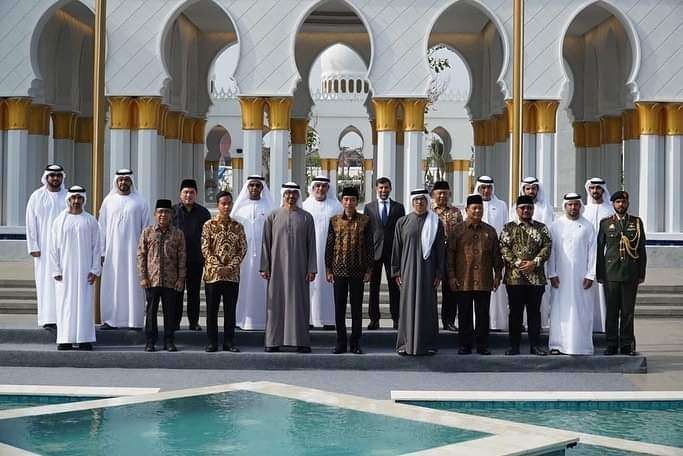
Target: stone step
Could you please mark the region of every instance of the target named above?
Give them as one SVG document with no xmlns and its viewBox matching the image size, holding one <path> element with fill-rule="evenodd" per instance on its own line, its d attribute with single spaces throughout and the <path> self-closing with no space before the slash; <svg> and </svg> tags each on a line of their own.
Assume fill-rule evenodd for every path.
<svg viewBox="0 0 683 456">
<path fill-rule="evenodd" d="M 636 317 L 651 318 L 683 318 L 683 306 L 679 305 L 675 306 L 659 305 L 644 305 L 640 306 L 636 306 L 635 315 Z"/>
<path fill-rule="evenodd" d="M 0 288 L 0 303 L 7 299 L 11 299 L 18 300 L 22 299 L 27 300 L 31 300 L 35 301 L 37 299 L 36 288 L 21 288 L 17 287 L 15 288 Z"/>
</svg>

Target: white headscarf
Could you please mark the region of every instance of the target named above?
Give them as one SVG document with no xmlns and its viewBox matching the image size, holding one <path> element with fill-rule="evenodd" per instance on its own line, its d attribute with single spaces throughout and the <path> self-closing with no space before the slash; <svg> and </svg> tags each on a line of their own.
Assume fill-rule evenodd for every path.
<svg viewBox="0 0 683 456">
<path fill-rule="evenodd" d="M 563 210 L 566 205 L 566 204 L 570 202 L 577 201 L 581 204 L 580 210 L 580 214 L 584 212 L 585 207 L 583 203 L 579 194 L 574 192 L 569 192 L 571 193 L 566 193 L 563 197 Z"/>
<path fill-rule="evenodd" d="M 296 206 L 302 209 L 301 193 L 300 186 L 294 182 L 290 181 L 283 184 L 281 188 L 281 201 L 280 206 L 282 206 L 284 201 L 284 195 L 285 191 L 295 191 L 299 194 L 299 198 L 297 199 Z"/>
<path fill-rule="evenodd" d="M 250 200 L 248 187 L 249 183 L 256 181 L 260 182 L 263 187 L 261 193 L 261 199 L 266 205 L 269 211 L 275 209 L 276 207 L 269 189 L 263 177 L 259 175 L 252 175 L 247 177 L 240 192 L 235 201 L 230 216 L 233 217 L 244 204 Z"/>
<path fill-rule="evenodd" d="M 81 195 L 84 199 L 84 200 L 83 204 L 84 208 L 87 201 L 87 197 L 85 188 L 79 185 L 72 185 L 74 186 L 69 187 L 65 199 L 67 206 L 66 211 L 68 211 L 68 202 L 70 198 L 71 197 L 75 195 Z"/>
<path fill-rule="evenodd" d="M 313 186 L 317 183 L 321 183 L 330 184 L 330 179 L 325 176 L 315 176 L 308 187 L 309 195 L 304 202 L 304 206 L 314 204 L 321 204 L 327 207 L 331 212 L 341 212 L 343 209 L 336 195 L 336 192 L 330 191 L 333 189 L 329 188 L 324 201 L 318 201 L 313 194 Z"/>
<path fill-rule="evenodd" d="M 130 195 L 136 193 L 132 170 L 124 168 L 116 171 L 114 175 L 112 183 L 112 187 L 109 193 L 109 195 L 115 194 L 119 194 L 117 184 L 117 180 L 119 177 L 126 176 L 131 179 L 131 188 Z"/>
<path fill-rule="evenodd" d="M 64 190 L 66 188 L 65 186 L 66 174 L 62 166 L 57 164 L 49 164 L 45 169 L 41 178 L 41 182 L 43 186 L 47 187 L 47 176 L 50 174 L 61 174 L 63 178 L 60 190 Z"/>
<path fill-rule="evenodd" d="M 416 189 L 411 192 L 410 199 L 411 207 L 414 200 L 418 198 L 426 198 L 427 213 L 421 234 L 421 243 L 423 254 L 423 259 L 425 260 L 429 258 L 432 246 L 435 240 L 439 225 L 439 218 L 431 209 L 431 198 L 430 198 L 427 190 L 423 189 Z"/>
<path fill-rule="evenodd" d="M 538 191 L 535 200 L 535 204 L 539 204 L 544 205 L 546 204 L 545 196 L 543 190 L 543 186 L 539 180 L 536 177 L 530 176 L 521 180 L 519 191 L 519 195 L 524 195 L 524 186 L 529 185 L 538 185 Z"/>
<path fill-rule="evenodd" d="M 492 189 L 491 201 L 499 201 L 495 193 L 495 184 L 493 179 L 489 176 L 480 176 L 477 180 L 474 189 L 473 194 L 479 194 L 479 188 L 483 185 L 491 185 Z"/>
<path fill-rule="evenodd" d="M 607 188 L 606 183 L 602 178 L 598 177 L 594 177 L 587 180 L 584 187 L 586 192 L 587 200 L 587 205 L 594 204 L 596 205 L 603 204 L 610 201 L 610 193 Z M 603 203 L 597 203 L 592 197 L 589 188 L 591 186 L 595 186 L 598 185 L 603 188 Z"/>
</svg>

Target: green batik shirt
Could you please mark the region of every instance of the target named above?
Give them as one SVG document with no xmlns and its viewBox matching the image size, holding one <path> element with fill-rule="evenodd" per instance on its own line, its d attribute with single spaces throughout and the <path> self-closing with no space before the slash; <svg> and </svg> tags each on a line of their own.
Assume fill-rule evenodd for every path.
<svg viewBox="0 0 683 456">
<path fill-rule="evenodd" d="M 505 264 L 505 270 L 504 283 L 508 285 L 533 285 L 542 286 L 547 284 L 544 269 L 545 264 L 549 258 L 551 250 L 551 239 L 549 231 L 545 224 L 533 220 L 529 224 L 516 221 L 508 222 L 504 227 L 500 237 L 500 251 Z M 523 260 L 533 260 L 537 266 L 529 273 L 522 273 L 518 267 Z"/>
</svg>

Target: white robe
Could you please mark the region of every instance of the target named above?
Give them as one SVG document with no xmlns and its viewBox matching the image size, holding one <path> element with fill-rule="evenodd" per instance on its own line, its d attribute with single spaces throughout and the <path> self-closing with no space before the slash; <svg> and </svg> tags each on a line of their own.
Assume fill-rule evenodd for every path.
<svg viewBox="0 0 683 456">
<path fill-rule="evenodd" d="M 593 300 L 591 291 L 583 288 L 583 279 L 595 280 L 596 236 L 591 223 L 581 216 L 576 220 L 570 220 L 566 216 L 559 219 L 551 225 L 550 230 L 554 245 L 547 265 L 549 278 L 559 277 L 560 282 L 559 289 L 552 288 L 551 294 L 552 298 L 549 340 L 549 349 L 556 349 L 565 354 L 584 355 L 593 355 L 592 329 L 593 325 Z"/>
<path fill-rule="evenodd" d="M 270 205 L 264 199 L 243 201 L 237 211 L 230 215 L 244 226 L 247 243 L 247 253 L 240 267 L 240 282 L 239 293 L 236 308 L 236 326 L 246 330 L 265 330 L 266 316 L 267 281 L 260 276 L 260 265 L 264 223 L 271 210 Z"/>
<path fill-rule="evenodd" d="M 76 215 L 70 214 L 65 210 L 55 220 L 52 226 L 52 238 L 50 244 L 50 268 L 52 277 L 62 275 L 62 281 L 53 280 L 56 284 L 57 343 L 89 343 L 95 341 L 95 332 L 93 302 L 93 285 L 88 284 L 87 277 L 89 273 L 99 275 L 101 270 L 100 265 L 100 250 L 99 229 L 96 219 L 90 214 L 86 212 Z"/>
<path fill-rule="evenodd" d="M 105 198 L 102 204 L 99 220 L 101 234 L 102 254 L 105 258 L 102 272 L 101 291 L 101 315 L 103 323 L 116 327 L 140 328 L 144 326 L 145 301 L 144 292 L 139 283 L 136 259 L 138 240 L 141 233 L 150 220 L 149 206 L 145 199 L 134 192 L 128 195 L 112 193 Z"/>
<path fill-rule="evenodd" d="M 66 207 L 66 190 L 62 188 L 57 192 L 51 192 L 44 186 L 35 191 L 29 199 L 26 210 L 26 236 L 28 252 L 41 252 L 41 257 L 33 258 L 37 297 L 37 320 L 39 326 L 56 323 L 56 294 L 55 283 L 50 272 L 49 243 L 52 233 L 51 227 L 54 220 Z"/>
<path fill-rule="evenodd" d="M 596 283 L 590 290 L 592 294 L 592 301 L 594 306 L 593 321 L 593 331 L 598 332 L 605 332 L 606 302 L 606 297 L 603 284 Z M 592 224 L 597 238 L 597 233 L 599 229 L 599 224 L 601 220 L 614 214 L 613 206 L 604 200 L 602 204 L 588 203 L 584 208 L 583 216 Z M 589 201 L 591 200 L 589 195 Z"/>
<path fill-rule="evenodd" d="M 490 309 L 490 329 L 494 330 L 507 331 L 509 319 L 508 296 L 504 286 L 499 286 L 497 290 L 491 294 Z M 483 206 L 483 215 L 482 220 L 495 228 L 497 234 L 500 234 L 507 220 L 508 211 L 507 204 L 503 201 L 493 196 L 490 201 L 484 201 Z"/>
<path fill-rule="evenodd" d="M 303 204 L 303 208 L 313 216 L 315 226 L 317 265 L 318 274 L 315 279 L 310 285 L 310 301 L 311 305 L 310 324 L 317 327 L 335 324 L 335 309 L 333 284 L 326 281 L 325 254 L 326 243 L 330 218 L 342 212 L 343 208 L 337 200 L 329 197 L 324 201 L 317 201 L 311 195 Z"/>
</svg>

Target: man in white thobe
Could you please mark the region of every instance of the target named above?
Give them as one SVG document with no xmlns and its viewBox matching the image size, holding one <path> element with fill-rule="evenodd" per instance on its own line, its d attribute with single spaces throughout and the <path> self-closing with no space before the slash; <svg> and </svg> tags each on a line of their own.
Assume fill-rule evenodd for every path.
<svg viewBox="0 0 683 456">
<path fill-rule="evenodd" d="M 26 210 L 26 236 L 28 252 L 34 258 L 34 272 L 36 284 L 37 302 L 37 317 L 38 325 L 46 329 L 56 329 L 56 299 L 55 282 L 51 275 L 49 267 L 49 242 L 52 232 L 51 227 L 54 220 L 66 207 L 66 196 L 67 192 L 64 186 L 64 179 L 65 175 L 62 165 L 52 164 L 46 167 L 41 180 L 43 186 L 35 191 L 29 199 Z"/>
<path fill-rule="evenodd" d="M 100 253 L 99 227 L 95 218 L 83 209 L 86 197 L 85 189 L 80 186 L 71 186 L 68 191 L 66 201 L 68 208 L 60 213 L 53 222 L 49 250 L 51 275 L 56 283 L 57 350 L 71 350 L 74 344 L 78 344 L 78 350 L 92 350 L 92 344 L 95 340 L 95 332 L 93 308 L 93 284 L 101 272 Z"/>
<path fill-rule="evenodd" d="M 578 193 L 569 193 L 564 196 L 564 216 L 557 219 L 550 227 L 550 231 L 553 245 L 547 266 L 549 279 L 552 287 L 549 344 L 550 354 L 593 355 L 592 329 L 593 325 L 593 303 L 591 290 L 595 279 L 596 257 L 596 237 L 592 224 L 581 215 L 582 203 Z"/>
<path fill-rule="evenodd" d="M 496 233 L 499 237 L 504 226 L 507 222 L 508 212 L 507 204 L 495 196 L 495 183 L 492 177 L 486 176 L 480 176 L 475 185 L 474 192 L 482 196 L 483 202 L 483 212 L 482 221 L 492 226 L 496 231 Z M 492 292 L 489 311 L 490 315 L 490 329 L 496 331 L 507 331 L 508 327 L 508 297 L 505 287 L 499 287 Z"/>
<path fill-rule="evenodd" d="M 318 176 L 313 179 L 309 188 L 309 196 L 303 203 L 303 208 L 313 216 L 315 226 L 317 271 L 325 271 L 325 250 L 330 218 L 336 215 L 342 213 L 343 209 L 334 192 L 330 193 L 329 179 L 324 176 Z M 315 279 L 310 285 L 310 297 L 311 307 L 310 324 L 315 327 L 322 327 L 326 329 L 333 329 L 335 322 L 334 293 L 333 284 L 326 280 L 325 274 L 318 274 Z"/>
<path fill-rule="evenodd" d="M 601 177 L 594 177 L 586 181 L 585 187 L 587 196 L 587 203 L 584 209 L 583 215 L 588 221 L 592 223 L 596 236 L 599 230 L 600 221 L 614 214 L 614 210 L 610 202 L 610 194 L 607 188 L 606 183 Z M 590 289 L 593 295 L 594 312 L 593 329 L 594 332 L 605 332 L 606 302 L 606 296 L 603 284 L 598 283 Z"/>
<path fill-rule="evenodd" d="M 100 212 L 99 221 L 101 236 L 103 264 L 101 287 L 101 307 L 102 329 L 110 329 L 119 327 L 140 328 L 144 327 L 145 296 L 138 279 L 136 261 L 137 247 L 140 234 L 150 221 L 150 212 L 147 200 L 134 190 L 133 173 L 128 168 L 116 171 L 111 192 L 103 201 Z"/>
<path fill-rule="evenodd" d="M 267 281 L 262 278 L 260 274 L 261 251 L 263 236 L 263 229 L 266 218 L 275 207 L 270 191 L 263 177 L 258 175 L 253 175 L 247 177 L 242 189 L 236 200 L 230 215 L 235 220 L 239 222 L 244 227 L 247 243 L 247 254 L 240 266 L 240 284 L 238 298 L 236 306 L 236 326 L 244 330 L 265 330 L 266 316 Z"/>
</svg>

